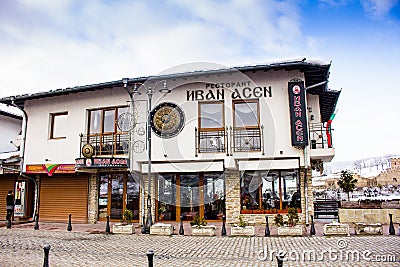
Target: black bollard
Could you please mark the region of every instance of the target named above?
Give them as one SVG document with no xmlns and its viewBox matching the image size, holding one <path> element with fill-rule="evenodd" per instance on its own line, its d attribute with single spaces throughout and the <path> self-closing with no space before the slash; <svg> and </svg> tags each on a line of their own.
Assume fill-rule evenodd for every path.
<svg viewBox="0 0 400 267">
<path fill-rule="evenodd" d="M 7 219 L 7 229 L 11 229 L 12 228 L 12 224 L 11 219 Z"/>
<path fill-rule="evenodd" d="M 142 234 L 146 234 L 145 221 L 145 216 L 143 213 L 142 220 L 142 227 L 141 232 Z"/>
<path fill-rule="evenodd" d="M 149 250 L 147 253 L 148 261 L 148 267 L 153 267 L 153 260 L 154 252 L 153 250 Z"/>
<path fill-rule="evenodd" d="M 180 226 L 179 235 L 184 235 L 183 220 L 183 219 L 184 218 L 182 214 L 180 217 Z"/>
<path fill-rule="evenodd" d="M 226 217 L 224 214 L 222 217 L 223 223 L 222 227 L 221 236 L 226 236 L 227 232 L 226 234 L 226 230 L 225 223 Z"/>
<path fill-rule="evenodd" d="M 34 229 L 37 230 L 39 229 L 39 216 L 37 213 L 35 217 L 35 222 Z"/>
<path fill-rule="evenodd" d="M 69 214 L 69 218 L 67 230 L 70 231 L 72 231 L 71 216 L 71 214 Z"/>
<path fill-rule="evenodd" d="M 106 225 L 106 233 L 109 234 L 110 232 L 109 216 L 110 215 L 107 215 L 106 220 L 107 218 Z"/>
<path fill-rule="evenodd" d="M 389 235 L 395 235 L 395 229 L 393 224 L 392 215 L 393 214 L 389 213 L 390 222 L 389 231 Z"/>
<path fill-rule="evenodd" d="M 268 216 L 265 216 L 266 220 L 265 237 L 266 236 L 270 236 L 270 232 L 269 225 Z"/>
<path fill-rule="evenodd" d="M 278 263 L 278 267 L 283 267 L 283 259 L 280 255 L 276 255 L 277 263 Z"/>
<path fill-rule="evenodd" d="M 48 267 L 49 265 L 49 252 L 51 248 L 51 246 L 49 245 L 45 245 L 44 248 L 44 260 L 43 267 Z"/>
<path fill-rule="evenodd" d="M 311 223 L 310 234 L 311 236 L 316 234 L 315 227 L 313 219 L 313 215 L 311 215 Z"/>
</svg>

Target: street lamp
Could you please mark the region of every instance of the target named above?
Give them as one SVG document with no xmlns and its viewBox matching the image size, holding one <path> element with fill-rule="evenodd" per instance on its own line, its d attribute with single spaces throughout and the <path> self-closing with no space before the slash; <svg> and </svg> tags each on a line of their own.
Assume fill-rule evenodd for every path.
<svg viewBox="0 0 400 267">
<path fill-rule="evenodd" d="M 139 82 L 135 82 L 133 90 L 129 92 L 128 86 L 129 78 L 123 78 L 122 80 L 124 87 L 127 91 L 130 96 L 131 100 L 130 108 L 133 112 L 133 95 L 135 94 L 140 95 L 139 87 L 143 85 L 146 89 L 146 93 L 148 97 L 147 123 L 147 138 L 148 160 L 148 185 L 147 192 L 148 190 L 147 207 L 147 218 L 145 222 L 144 226 L 141 233 L 149 234 L 151 225 L 153 224 L 152 220 L 151 209 L 151 198 L 150 194 L 151 188 L 151 163 L 152 159 L 151 154 L 151 117 L 152 97 L 154 93 L 154 89 L 160 82 L 164 82 L 163 87 L 158 91 L 161 93 L 170 93 L 171 91 L 167 86 L 166 80 L 162 81 L 158 81 L 153 88 L 149 86 L 147 88 L 145 84 Z M 130 163 L 133 167 L 133 153 L 130 153 Z M 132 146 L 133 137 L 131 136 L 130 145 Z"/>
</svg>

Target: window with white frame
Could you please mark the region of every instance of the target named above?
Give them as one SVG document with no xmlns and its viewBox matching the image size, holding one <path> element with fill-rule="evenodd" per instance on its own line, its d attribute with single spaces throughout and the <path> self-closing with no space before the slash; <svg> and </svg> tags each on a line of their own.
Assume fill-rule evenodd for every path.
<svg viewBox="0 0 400 267">
<path fill-rule="evenodd" d="M 68 117 L 68 113 L 66 110 L 65 112 L 53 113 L 50 114 L 50 133 L 49 135 L 50 139 L 62 139 L 66 138 L 67 134 L 66 133 L 68 128 L 67 121 Z"/>
</svg>

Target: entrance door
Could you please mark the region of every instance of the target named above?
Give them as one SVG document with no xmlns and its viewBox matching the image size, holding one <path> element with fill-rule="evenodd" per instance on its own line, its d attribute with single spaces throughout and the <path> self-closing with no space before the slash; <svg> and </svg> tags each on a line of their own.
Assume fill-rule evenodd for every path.
<svg viewBox="0 0 400 267">
<path fill-rule="evenodd" d="M 188 221 L 192 220 L 197 215 L 203 217 L 207 220 L 221 220 L 225 210 L 225 186 L 223 173 L 199 173 L 197 174 L 159 174 L 157 182 L 158 189 L 157 210 L 157 220 L 162 221 L 179 221 L 181 216 L 183 216 L 183 220 Z"/>
<path fill-rule="evenodd" d="M 110 219 L 121 219 L 123 214 L 123 204 L 124 186 L 124 179 L 123 174 L 112 174 L 110 178 L 111 193 L 110 210 Z"/>
<path fill-rule="evenodd" d="M 130 174 L 126 173 L 100 173 L 99 196 L 99 219 L 105 219 L 109 215 L 111 220 L 121 220 L 123 217 L 123 213 L 125 209 L 131 210 L 134 216 L 133 219 L 138 221 L 139 217 L 139 184 L 138 180 L 133 178 Z"/>
<path fill-rule="evenodd" d="M 183 220 L 191 221 L 196 215 L 200 215 L 200 196 L 199 192 L 200 184 L 199 174 L 185 174 L 180 176 L 180 213 L 182 217 L 184 215 Z"/>
<path fill-rule="evenodd" d="M 177 221 L 176 214 L 176 198 L 177 196 L 176 179 L 175 175 L 159 175 L 158 184 L 158 220 L 173 221 Z"/>
</svg>

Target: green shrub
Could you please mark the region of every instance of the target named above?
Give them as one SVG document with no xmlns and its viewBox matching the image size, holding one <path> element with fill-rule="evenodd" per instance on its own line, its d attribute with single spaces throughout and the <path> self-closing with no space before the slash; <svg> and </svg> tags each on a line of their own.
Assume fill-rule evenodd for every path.
<svg viewBox="0 0 400 267">
<path fill-rule="evenodd" d="M 274 218 L 274 222 L 278 227 L 279 225 L 279 227 L 284 225 L 284 223 L 283 216 L 280 214 L 276 214 Z"/>
<path fill-rule="evenodd" d="M 242 227 L 243 227 L 243 228 L 247 226 L 247 222 L 245 222 L 242 215 L 240 215 L 239 218 L 239 225 L 237 226 Z"/>
<path fill-rule="evenodd" d="M 288 225 L 292 227 L 297 225 L 297 224 L 299 221 L 299 217 L 297 211 L 297 209 L 293 207 L 292 207 L 288 209 Z"/>
<path fill-rule="evenodd" d="M 205 221 L 204 217 L 200 217 L 199 215 L 196 215 L 192 221 L 190 223 L 191 226 L 199 227 L 202 226 L 206 226 L 207 224 L 206 219 Z"/>
<path fill-rule="evenodd" d="M 131 223 L 133 219 L 133 212 L 131 210 L 127 209 L 125 209 L 123 215 L 123 219 L 122 221 L 127 223 Z"/>
</svg>

